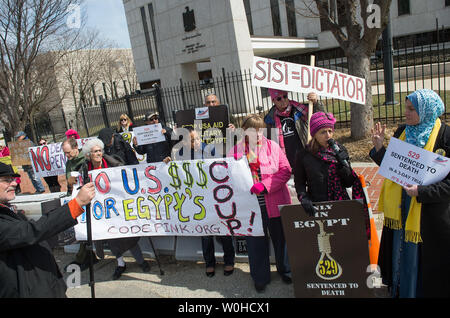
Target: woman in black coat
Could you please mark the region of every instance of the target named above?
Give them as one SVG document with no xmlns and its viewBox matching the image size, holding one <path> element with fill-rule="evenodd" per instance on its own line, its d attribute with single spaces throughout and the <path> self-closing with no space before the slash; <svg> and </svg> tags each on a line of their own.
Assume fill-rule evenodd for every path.
<svg viewBox="0 0 450 318">
<path fill-rule="evenodd" d="M 450 264 L 450 174 L 442 180 L 430 185 L 410 185 L 402 187 L 396 184 L 392 185 L 390 180 L 385 179 L 379 201 L 379 209 L 384 212 L 384 223 L 380 246 L 379 263 L 384 284 L 388 285 L 393 297 L 450 297 L 450 273 L 448 269 Z M 395 137 L 430 151 L 438 153 L 448 158 L 450 153 L 450 128 L 438 119 L 445 109 L 443 102 L 437 94 L 430 90 L 419 90 L 407 96 L 405 111 L 406 125 L 400 126 L 393 135 Z M 380 165 L 386 151 L 383 145 L 385 127 L 377 122 L 372 139 L 375 147 L 371 150 L 370 155 L 375 162 Z M 401 206 L 401 213 L 396 218 L 392 211 L 390 201 L 395 206 Z M 396 203 L 394 192 L 390 186 L 399 188 L 400 197 Z M 417 205 L 417 213 L 412 209 Z"/>
<path fill-rule="evenodd" d="M 345 189 L 360 184 L 357 176 L 352 169 L 349 163 L 349 157 L 347 151 L 344 146 L 336 143 L 339 150 L 337 152 L 330 147 L 328 141 L 333 137 L 335 119 L 331 113 L 326 114 L 322 112 L 318 112 L 313 114 L 310 121 L 310 128 L 312 139 L 305 148 L 298 151 L 296 155 L 296 159 L 294 169 L 294 178 L 296 191 L 300 202 L 305 210 L 310 215 L 314 214 L 312 202 L 346 200 L 350 199 Z M 356 186 L 353 195 L 361 195 L 362 187 L 356 192 Z"/>
</svg>

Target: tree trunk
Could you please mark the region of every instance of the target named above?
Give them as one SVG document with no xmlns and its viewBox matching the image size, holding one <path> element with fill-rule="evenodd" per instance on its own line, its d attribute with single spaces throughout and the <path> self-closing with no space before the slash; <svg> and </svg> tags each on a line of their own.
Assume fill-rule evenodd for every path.
<svg viewBox="0 0 450 318">
<path fill-rule="evenodd" d="M 354 48 L 347 52 L 347 58 L 349 70 L 349 74 L 365 79 L 366 83 L 366 101 L 365 105 L 353 103 L 350 104 L 351 110 L 351 137 L 356 140 L 365 138 L 371 134 L 371 130 L 373 127 L 373 116 L 372 93 L 370 77 L 370 57 L 360 48 Z"/>
</svg>

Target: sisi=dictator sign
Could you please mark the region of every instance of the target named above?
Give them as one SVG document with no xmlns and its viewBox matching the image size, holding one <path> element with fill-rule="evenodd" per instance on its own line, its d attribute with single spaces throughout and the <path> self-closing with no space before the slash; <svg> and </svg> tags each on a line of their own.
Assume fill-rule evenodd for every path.
<svg viewBox="0 0 450 318">
<path fill-rule="evenodd" d="M 357 200 L 348 201 L 319 202 L 314 204 L 316 212 L 314 216 L 308 216 L 301 205 L 288 205 L 280 207 L 280 212 L 288 249 L 288 253 L 291 266 L 295 297 L 300 298 L 339 297 L 364 298 L 374 297 L 372 290 L 368 287 L 367 280 L 370 274 L 366 271 L 369 265 L 368 242 L 365 227 L 365 215 L 363 204 Z"/>
</svg>

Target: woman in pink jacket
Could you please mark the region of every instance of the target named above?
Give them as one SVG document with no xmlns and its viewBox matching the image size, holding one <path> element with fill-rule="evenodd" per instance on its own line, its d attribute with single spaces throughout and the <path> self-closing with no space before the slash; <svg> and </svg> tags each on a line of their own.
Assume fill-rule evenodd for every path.
<svg viewBox="0 0 450 318">
<path fill-rule="evenodd" d="M 250 270 L 257 292 L 263 292 L 270 281 L 270 270 L 268 230 L 274 247 L 277 271 L 285 283 L 291 283 L 291 273 L 288 261 L 286 244 L 278 205 L 291 204 L 291 199 L 287 184 L 291 174 L 291 169 L 286 156 L 277 143 L 268 139 L 263 136 L 264 120 L 259 116 L 255 114 L 247 116 L 244 120 L 242 127 L 245 131 L 245 138 L 233 148 L 232 155 L 238 160 L 245 156 L 248 160 L 253 179 L 254 185 L 249 189 L 251 193 L 257 195 L 261 210 L 263 225 L 265 236 L 255 237 L 247 236 L 246 238 Z"/>
</svg>

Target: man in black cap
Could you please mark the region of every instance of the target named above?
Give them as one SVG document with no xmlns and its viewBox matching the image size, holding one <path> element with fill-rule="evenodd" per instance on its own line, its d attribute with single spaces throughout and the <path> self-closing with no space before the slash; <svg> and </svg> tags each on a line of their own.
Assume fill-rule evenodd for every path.
<svg viewBox="0 0 450 318">
<path fill-rule="evenodd" d="M 162 133 L 165 137 L 165 141 L 149 144 L 141 145 L 137 145 L 136 137 L 133 138 L 133 146 L 137 153 L 142 155 L 146 153 L 147 163 L 156 162 L 160 162 L 162 161 L 166 163 L 172 159 L 170 157 L 173 145 L 171 139 L 172 129 L 163 125 L 162 126 Z M 145 120 L 145 125 L 159 124 L 159 114 L 156 112 L 151 112 L 146 115 Z"/>
<path fill-rule="evenodd" d="M 109 155 L 121 160 L 125 165 L 132 165 L 139 164 L 138 160 L 135 153 L 131 147 L 129 143 L 126 142 L 120 134 L 115 132 L 112 128 L 104 128 L 100 130 L 98 138 L 104 143 L 104 152 Z"/>
<path fill-rule="evenodd" d="M 46 240 L 55 235 L 77 224 L 76 218 L 84 212 L 82 207 L 90 202 L 95 197 L 95 188 L 92 182 L 82 187 L 76 197 L 67 204 L 44 215 L 37 221 L 28 220 L 22 211 L 18 211 L 9 202 L 15 198 L 16 179 L 19 175 L 15 173 L 10 165 L 0 163 L 0 298 L 59 297 L 64 297 L 67 288 L 51 250 Z"/>
</svg>

